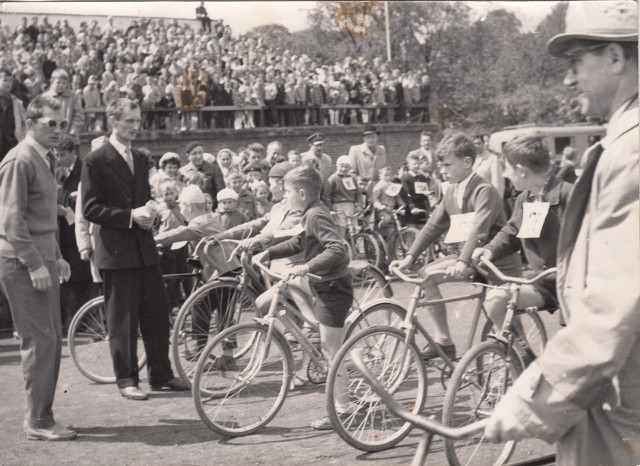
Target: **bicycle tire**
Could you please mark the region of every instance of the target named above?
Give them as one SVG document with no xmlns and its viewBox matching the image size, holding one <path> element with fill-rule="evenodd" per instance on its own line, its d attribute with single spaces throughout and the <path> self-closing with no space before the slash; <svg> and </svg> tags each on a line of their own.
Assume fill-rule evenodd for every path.
<svg viewBox="0 0 640 466">
<path fill-rule="evenodd" d="M 394 233 L 390 239 L 389 244 L 389 250 L 393 260 L 401 260 L 406 256 L 409 250 L 419 233 L 419 230 L 413 227 L 404 227 L 404 228 Z M 421 265 L 424 265 L 425 259 L 423 259 L 423 255 L 419 256 L 421 257 L 415 258 L 414 263 Z"/>
<path fill-rule="evenodd" d="M 537 312 L 527 312 L 517 310 L 514 316 L 514 344 L 523 359 L 529 363 L 541 355 L 547 343 L 548 339 L 546 329 L 542 320 Z M 491 320 L 487 320 L 482 330 L 481 337 L 481 341 L 487 341 L 489 334 L 499 332 L 494 329 L 493 324 Z M 531 350 L 532 354 L 527 354 L 527 349 Z M 522 338 L 525 343 L 520 343 Z"/>
<path fill-rule="evenodd" d="M 378 232 L 374 230 L 369 230 L 369 228 L 366 232 L 372 235 L 376 240 L 381 250 L 383 262 L 380 267 L 387 265 L 390 261 L 390 255 L 387 243 L 384 237 Z"/>
<path fill-rule="evenodd" d="M 94 382 L 106 384 L 116 382 L 110 350 L 106 314 L 103 295 L 86 302 L 76 313 L 69 327 L 68 334 L 68 342 L 71 358 L 76 368 L 86 377 Z M 140 341 L 137 346 L 138 350 L 138 369 L 141 370 L 146 365 L 146 354 Z"/>
<path fill-rule="evenodd" d="M 195 291 L 182 305 L 174 324 L 171 337 L 173 360 L 178 374 L 186 383 L 191 383 L 199 356 L 209 340 L 221 330 L 241 321 L 241 319 L 249 319 L 255 317 L 255 301 L 257 297 L 251 288 L 246 287 L 240 297 L 239 280 L 224 278 L 207 283 Z M 225 322 L 221 322 L 219 318 L 219 311 L 220 303 L 226 303 L 227 307 L 232 307 L 234 312 L 225 312 Z"/>
<path fill-rule="evenodd" d="M 363 260 L 377 267 L 381 266 L 382 260 L 382 255 L 380 247 L 375 237 L 368 233 L 363 233 L 361 232 L 354 235 L 352 239 L 352 244 L 353 260 Z"/>
<path fill-rule="evenodd" d="M 504 395 L 507 389 L 515 380 L 522 371 L 522 364 L 516 352 L 511 351 L 511 362 L 507 364 L 507 352 L 505 344 L 491 339 L 475 346 L 465 353 L 454 369 L 446 391 L 443 406 L 442 422 L 444 426 L 459 427 L 489 417 L 497 404 Z M 512 441 L 502 444 L 493 444 L 486 441 L 483 431 L 462 440 L 445 440 L 446 455 L 451 466 L 484 464 L 502 465 L 508 461 L 516 447 L 516 442 Z"/>
<path fill-rule="evenodd" d="M 355 267 L 353 262 L 349 265 L 352 272 L 352 284 L 354 297 L 353 308 L 360 309 L 364 308 L 366 304 L 375 300 L 383 298 L 392 298 L 393 292 L 390 283 L 379 269 L 367 263 L 361 267 Z"/>
<path fill-rule="evenodd" d="M 328 374 L 326 394 L 328 414 L 337 433 L 350 445 L 360 450 L 370 452 L 385 450 L 394 446 L 404 439 L 412 429 L 413 425 L 394 415 L 381 401 L 351 361 L 352 350 L 359 355 L 369 368 L 393 395 L 396 400 L 416 414 L 422 410 L 426 401 L 427 375 L 418 349 L 413 342 L 406 343 L 404 332 L 394 328 L 385 326 L 367 329 L 346 341 L 337 354 Z M 336 393 L 336 379 L 338 373 L 347 374 L 348 393 Z M 342 399 L 343 403 L 348 396 L 349 410 L 339 415 L 336 400 Z"/>
<path fill-rule="evenodd" d="M 292 374 L 293 358 L 290 348 L 281 333 L 272 328 L 266 362 L 260 362 L 269 331 L 268 327 L 256 323 L 235 325 L 221 332 L 207 344 L 197 364 L 193 381 L 193 397 L 197 412 L 207 427 L 218 434 L 227 437 L 237 437 L 252 434 L 268 424 L 275 416 L 282 406 L 287 395 Z M 239 357 L 233 356 L 234 367 L 223 370 L 215 366 L 229 347 L 230 341 L 239 346 L 252 341 L 252 350 Z"/>
</svg>

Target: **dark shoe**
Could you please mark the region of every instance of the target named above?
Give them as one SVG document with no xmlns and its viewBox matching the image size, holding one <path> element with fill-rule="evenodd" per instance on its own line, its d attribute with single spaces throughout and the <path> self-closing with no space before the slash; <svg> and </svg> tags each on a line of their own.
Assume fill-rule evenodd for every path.
<svg viewBox="0 0 640 466">
<path fill-rule="evenodd" d="M 449 359 L 453 361 L 456 357 L 456 351 L 455 344 L 450 345 L 439 345 L 440 348 Z M 424 360 L 430 360 L 440 358 L 439 354 L 433 346 L 429 345 L 425 351 L 422 355 Z"/>
<path fill-rule="evenodd" d="M 24 428 L 25 433 L 28 440 L 62 441 L 67 441 L 74 440 L 77 436 L 76 431 L 67 428 L 59 424 L 55 423 L 53 426 L 46 428 L 38 428 L 25 425 Z"/>
<path fill-rule="evenodd" d="M 121 396 L 131 400 L 147 400 L 148 398 L 147 394 L 142 391 L 139 387 L 135 386 L 128 386 L 130 387 L 119 388 L 119 393 L 120 391 Z"/>
<path fill-rule="evenodd" d="M 209 368 L 213 370 L 224 371 L 233 371 L 238 370 L 238 368 L 234 358 L 232 356 L 224 355 L 223 356 L 214 360 L 209 367 Z"/>
<path fill-rule="evenodd" d="M 180 378 L 175 377 L 159 385 L 150 385 L 150 389 L 153 391 L 186 391 L 191 389 L 191 386 Z"/>
</svg>

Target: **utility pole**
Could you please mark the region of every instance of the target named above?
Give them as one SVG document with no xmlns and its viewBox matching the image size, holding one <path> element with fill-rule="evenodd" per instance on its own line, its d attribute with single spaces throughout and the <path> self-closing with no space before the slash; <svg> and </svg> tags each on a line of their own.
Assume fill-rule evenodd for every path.
<svg viewBox="0 0 640 466">
<path fill-rule="evenodd" d="M 386 37 L 387 55 L 387 62 L 391 62 L 392 57 L 391 56 L 391 44 L 390 39 L 389 6 L 389 2 L 384 0 L 385 12 Z"/>
</svg>

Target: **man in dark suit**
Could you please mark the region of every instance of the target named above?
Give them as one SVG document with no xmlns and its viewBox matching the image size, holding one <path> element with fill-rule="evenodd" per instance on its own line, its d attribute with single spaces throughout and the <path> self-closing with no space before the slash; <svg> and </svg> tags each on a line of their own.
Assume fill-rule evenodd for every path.
<svg viewBox="0 0 640 466">
<path fill-rule="evenodd" d="M 149 382 L 151 389 L 188 390 L 190 385 L 173 376 L 168 355 L 169 333 L 169 309 L 161 274 L 160 261 L 151 230 L 155 217 L 155 207 L 149 203 L 151 199 L 147 158 L 130 147 L 140 127 L 141 115 L 139 104 L 121 97 L 107 106 L 107 116 L 112 132 L 108 143 L 85 156 L 82 174 L 82 190 L 83 214 L 87 220 L 98 225 L 95 254 L 96 264 L 102 273 L 111 351 L 117 383 L 122 396 L 133 400 L 144 400 L 148 397 L 139 387 L 136 344 L 139 326 L 148 360 Z"/>
<path fill-rule="evenodd" d="M 64 135 L 54 152 L 59 165 L 55 172 L 55 176 L 58 187 L 58 237 L 62 257 L 69 263 L 71 270 L 70 280 L 60 286 L 61 304 L 63 331 L 67 329 L 75 313 L 81 305 L 98 295 L 99 289 L 93 282 L 89 262 L 82 259 L 77 245 L 75 231 L 75 211 L 78 187 L 81 178 L 82 162 L 76 155 L 74 151 L 74 140 L 70 136 Z"/>
<path fill-rule="evenodd" d="M 60 366 L 62 341 L 59 292 L 59 282 L 69 279 L 69 264 L 61 257 L 56 238 L 56 185 L 53 173 L 55 161 L 51 151 L 57 144 L 67 125 L 60 102 L 51 97 L 37 96 L 28 107 L 26 114 L 27 135 L 24 140 L 11 150 L 0 164 L 0 274 L 0 291 L 8 298 L 15 326 L 19 336 L 27 405 L 23 428 L 29 440 L 73 440 L 77 433 L 55 422 L 52 409 Z"/>
</svg>

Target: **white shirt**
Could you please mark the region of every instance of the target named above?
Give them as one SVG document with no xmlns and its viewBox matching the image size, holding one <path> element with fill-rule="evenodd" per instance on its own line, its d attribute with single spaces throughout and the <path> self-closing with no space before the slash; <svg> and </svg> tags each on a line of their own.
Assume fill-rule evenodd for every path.
<svg viewBox="0 0 640 466">
<path fill-rule="evenodd" d="M 118 141 L 114 134 L 109 137 L 109 141 L 111 144 L 118 152 L 123 158 L 125 162 L 129 166 L 133 167 L 133 160 L 132 155 L 131 148 L 125 145 Z M 129 155 L 131 158 L 131 166 L 129 163 L 128 158 L 125 154 L 125 151 L 128 151 Z"/>
<path fill-rule="evenodd" d="M 464 195 L 466 188 L 473 173 L 474 172 L 470 173 L 465 179 L 455 185 L 456 202 L 459 209 L 462 209 Z"/>
</svg>

